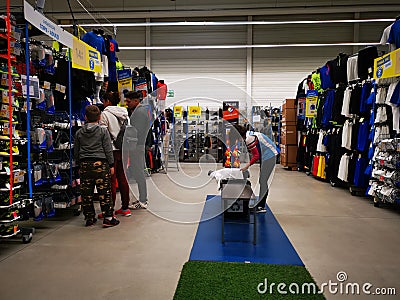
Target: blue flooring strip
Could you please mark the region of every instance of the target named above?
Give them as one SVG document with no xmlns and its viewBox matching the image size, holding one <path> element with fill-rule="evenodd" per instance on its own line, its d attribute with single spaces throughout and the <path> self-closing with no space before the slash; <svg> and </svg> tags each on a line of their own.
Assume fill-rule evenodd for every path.
<svg viewBox="0 0 400 300">
<path fill-rule="evenodd" d="M 295 250 L 281 227 L 268 207 L 266 213 L 256 214 L 257 220 L 257 244 L 253 245 L 252 241 L 253 233 L 253 225 L 235 224 L 225 223 L 225 243 L 221 243 L 222 233 L 222 215 L 217 215 L 221 205 L 221 200 L 220 196 L 216 196 L 208 195 L 202 214 L 202 220 L 199 224 L 197 232 L 190 256 L 189 260 L 196 261 L 238 262 L 245 262 L 271 264 L 305 266 Z"/>
</svg>

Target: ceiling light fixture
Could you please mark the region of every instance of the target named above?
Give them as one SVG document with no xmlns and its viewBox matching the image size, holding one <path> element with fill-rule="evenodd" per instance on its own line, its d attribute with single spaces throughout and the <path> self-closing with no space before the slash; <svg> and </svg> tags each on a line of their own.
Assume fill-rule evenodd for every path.
<svg viewBox="0 0 400 300">
<path fill-rule="evenodd" d="M 362 23 L 385 22 L 394 22 L 396 19 L 347 19 L 345 20 L 307 20 L 285 21 L 229 21 L 213 22 L 209 21 L 199 22 L 170 22 L 136 23 L 113 23 L 95 24 L 97 23 L 89 24 L 80 24 L 81 27 L 148 27 L 171 26 L 226 26 L 249 25 L 277 25 L 300 24 L 324 24 L 347 23 Z M 72 27 L 72 25 L 58 25 L 61 27 Z"/>
</svg>

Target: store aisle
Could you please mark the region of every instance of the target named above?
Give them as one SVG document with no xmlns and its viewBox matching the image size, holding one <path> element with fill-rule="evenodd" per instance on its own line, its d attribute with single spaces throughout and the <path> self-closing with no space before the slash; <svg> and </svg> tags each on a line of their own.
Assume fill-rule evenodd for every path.
<svg viewBox="0 0 400 300">
<path fill-rule="evenodd" d="M 1 298 L 10 299 L 172 299 L 183 264 L 188 260 L 197 228 L 196 223 L 182 224 L 166 220 L 141 209 L 129 218 L 121 218 L 121 226 L 104 230 L 100 225 L 93 228 L 85 228 L 82 216 L 36 223 L 37 233 L 29 245 L 5 242 L 0 242 L 0 271 L 2 282 Z M 283 170 L 278 165 L 268 204 L 309 271 L 319 284 L 330 280 L 335 281 L 338 271 L 345 271 L 348 275 L 348 282 L 369 282 L 378 287 L 395 287 L 400 291 L 398 280 L 400 276 L 399 264 L 400 240 L 397 230 L 400 224 L 399 213 L 393 210 L 376 208 L 366 199 L 351 196 L 348 191 L 338 189 L 300 173 Z M 162 191 L 167 188 L 170 197 L 198 204 L 190 217 L 194 219 L 201 214 L 201 203 L 208 194 L 216 194 L 216 183 L 211 182 L 194 191 L 183 187 L 170 189 L 172 176 L 196 175 L 199 171 L 195 165 L 182 165 L 184 171 L 169 177 L 163 174 L 156 174 L 151 178 Z M 170 212 L 167 206 L 159 206 L 157 212 Z M 331 296 L 326 293 L 327 299 L 348 299 L 342 296 Z M 253 181 L 257 178 L 257 165 L 252 169 Z M 196 178 L 204 180 L 206 176 L 202 173 Z M 183 215 L 188 211 L 183 210 L 177 215 Z M 150 190 L 150 196 L 157 192 Z"/>
</svg>

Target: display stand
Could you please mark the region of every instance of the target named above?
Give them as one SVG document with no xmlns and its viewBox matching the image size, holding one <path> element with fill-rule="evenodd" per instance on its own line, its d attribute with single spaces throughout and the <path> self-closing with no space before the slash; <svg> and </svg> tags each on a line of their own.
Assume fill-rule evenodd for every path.
<svg viewBox="0 0 400 300">
<path fill-rule="evenodd" d="M 221 242 L 224 243 L 227 241 L 232 242 L 248 242 L 241 240 L 226 240 L 225 235 L 225 223 L 248 227 L 253 226 L 253 237 L 252 242 L 255 246 L 257 242 L 257 220 L 256 207 L 254 204 L 256 200 L 249 181 L 246 179 L 227 179 L 221 181 L 222 222 L 221 233 Z M 250 205 L 252 201 L 254 205 Z"/>
<path fill-rule="evenodd" d="M 20 146 L 25 142 L 17 134 L 15 126 L 18 122 L 14 118 L 14 114 L 19 108 L 16 104 L 15 93 L 18 91 L 15 89 L 16 79 L 19 75 L 14 70 L 13 62 L 16 63 L 16 45 L 19 41 L 20 37 L 17 36 L 16 24 L 12 25 L 11 21 L 10 4 L 9 0 L 7 2 L 7 14 L 4 18 L 6 22 L 6 35 L 1 34 L 0 39 L 7 39 L 7 55 L 1 55 L 0 59 L 7 61 L 6 71 L 2 70 L 1 85 L 8 88 L 2 91 L 1 111 L 3 136 L 1 136 L 2 150 L 0 154 L 1 158 L 0 177 L 2 177 L 0 191 L 0 239 L 7 238 L 18 238 L 21 234 L 23 243 L 29 243 L 35 231 L 34 228 L 23 228 L 19 226 L 18 221 L 26 218 L 26 207 L 31 203 L 31 199 L 23 199 L 20 192 L 23 187 L 25 171 L 14 167 L 18 162 L 13 159 L 19 156 L 19 150 L 16 146 Z M 14 43 L 14 49 L 11 48 L 11 39 Z M 8 116 L 8 124 L 4 121 Z M 8 176 L 8 183 L 6 177 L 6 176 Z"/>
<path fill-rule="evenodd" d="M 26 22 L 26 91 L 27 132 L 34 132 L 36 137 L 37 131 L 41 132 L 46 131 L 46 142 L 31 139 L 31 135 L 27 134 L 28 146 L 28 175 L 29 197 L 34 201 L 39 203 L 43 210 L 35 217 L 35 221 L 55 216 L 55 209 L 71 208 L 74 215 L 79 215 L 81 209 L 80 204 L 79 181 L 74 177 L 73 146 L 73 129 L 75 125 L 72 118 L 72 63 L 70 50 L 66 59 L 68 67 L 68 113 L 53 110 L 33 109 L 30 92 L 31 86 L 30 77 L 32 73 L 30 69 L 31 61 L 29 54 L 31 50 L 31 41 L 28 28 L 32 25 L 51 38 L 66 44 L 70 48 L 72 44 L 73 36 L 59 28 L 44 16 L 33 9 L 26 1 L 24 7 Z M 44 92 L 48 91 L 52 96 L 53 91 L 65 93 L 62 87 L 57 88 L 49 85 L 43 87 Z M 32 173 L 42 172 L 38 180 L 37 175 L 33 183 Z M 56 141 L 53 147 L 53 136 Z M 31 157 L 34 159 L 35 165 L 33 165 Z M 36 146 L 33 152 L 32 146 Z"/>
<path fill-rule="evenodd" d="M 400 122 L 395 116 L 394 110 L 399 110 L 398 104 L 392 103 L 393 95 L 389 98 L 389 91 L 396 83 L 396 77 L 400 75 L 399 70 L 399 60 L 397 59 L 400 55 L 400 49 L 396 50 L 376 59 L 374 63 L 374 77 L 376 81 L 374 88 L 375 92 L 374 106 L 375 120 L 372 127 L 373 141 L 373 156 L 370 162 L 372 169 L 372 174 L 369 184 L 368 195 L 372 196 L 374 201 L 374 206 L 378 207 L 384 204 L 395 205 L 400 205 L 400 133 L 398 129 L 399 123 L 394 127 L 394 122 Z M 393 128 L 389 128 L 388 132 L 384 131 L 382 127 L 387 127 L 390 122 L 382 112 L 388 113 L 388 109 L 392 110 L 391 114 L 387 115 L 393 115 Z M 386 95 L 385 99 L 382 99 L 381 95 Z M 387 135 L 393 131 L 393 136 Z"/>
</svg>

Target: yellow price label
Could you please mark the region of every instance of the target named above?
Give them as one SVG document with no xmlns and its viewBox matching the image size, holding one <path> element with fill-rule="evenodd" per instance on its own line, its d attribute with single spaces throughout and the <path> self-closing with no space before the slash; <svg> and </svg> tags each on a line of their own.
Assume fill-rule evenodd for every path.
<svg viewBox="0 0 400 300">
<path fill-rule="evenodd" d="M 200 119 L 201 115 L 201 107 L 197 106 L 189 106 L 188 110 L 189 110 L 188 114 L 188 118 L 189 120 L 193 120 Z"/>
</svg>

